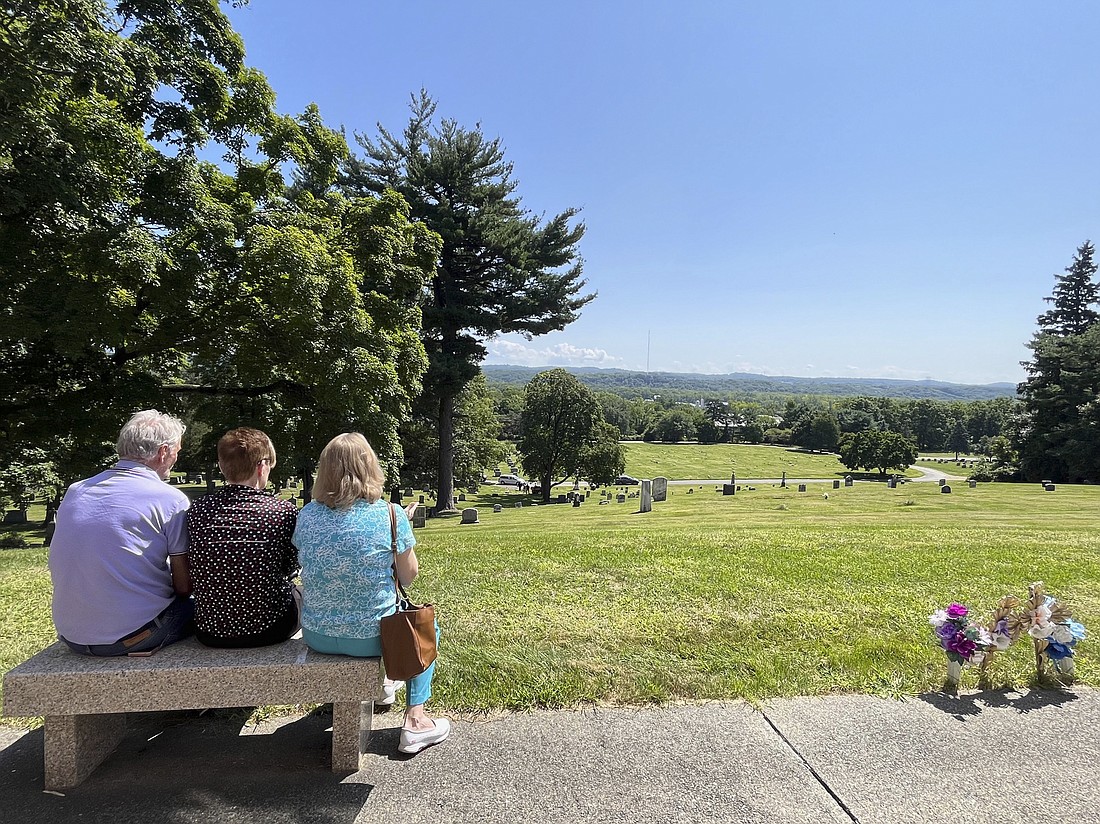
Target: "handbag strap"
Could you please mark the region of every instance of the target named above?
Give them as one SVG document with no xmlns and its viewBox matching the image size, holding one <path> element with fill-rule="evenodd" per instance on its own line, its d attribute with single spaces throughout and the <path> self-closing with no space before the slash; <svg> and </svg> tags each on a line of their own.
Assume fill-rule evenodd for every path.
<svg viewBox="0 0 1100 824">
<path fill-rule="evenodd" d="M 400 583 L 396 569 L 398 550 L 398 534 L 396 514 L 396 508 L 392 502 L 387 502 L 389 513 L 391 529 L 391 537 L 392 569 L 395 588 L 395 604 L 397 611 L 401 610 L 401 599 L 408 601 L 408 596 L 404 588 Z"/>
</svg>

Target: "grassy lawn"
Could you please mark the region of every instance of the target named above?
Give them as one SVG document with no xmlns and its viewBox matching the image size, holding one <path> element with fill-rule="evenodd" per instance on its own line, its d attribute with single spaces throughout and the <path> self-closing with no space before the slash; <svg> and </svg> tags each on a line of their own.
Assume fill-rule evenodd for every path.
<svg viewBox="0 0 1100 824">
<path fill-rule="evenodd" d="M 787 447 L 737 444 L 657 444 L 632 442 L 622 444 L 626 455 L 626 473 L 641 478 L 650 478 L 662 475 L 670 479 L 728 479 L 734 471 L 739 478 L 781 478 L 784 472 L 791 478 L 840 478 L 849 472 L 833 453 L 813 453 Z M 909 470 L 908 474 L 915 476 L 920 474 Z"/>
<path fill-rule="evenodd" d="M 439 710 L 470 711 L 607 702 L 636 704 L 677 699 L 750 698 L 852 691 L 888 695 L 912 694 L 941 686 L 947 660 L 931 640 L 926 616 L 935 609 L 959 600 L 981 614 L 1004 594 L 1025 595 L 1028 582 L 1042 579 L 1093 633 L 1100 632 L 1100 488 L 1061 486 L 1051 494 L 1034 485 L 955 485 L 952 494 L 941 494 L 936 484 L 910 484 L 892 491 L 874 483 L 836 490 L 825 480 L 802 493 L 770 486 L 728 497 L 699 488 L 670 487 L 671 498 L 642 516 L 636 502 L 514 508 L 521 495 L 486 486 L 468 502 L 480 507 L 480 525 L 460 526 L 457 519 L 431 520 L 418 534 L 422 574 L 413 594 L 437 604 L 444 630 L 434 703 Z M 43 549 L 0 551 L 0 670 L 9 668 L 52 640 Z M 1033 678 L 1030 646 L 1019 643 L 990 664 L 992 687 L 1023 686 Z M 1078 680 L 1100 687 L 1100 653 L 1091 637 L 1078 646 Z M 964 670 L 964 686 L 974 686 L 975 673 Z M 492 513 L 491 502 L 503 503 L 502 513 Z"/>
</svg>

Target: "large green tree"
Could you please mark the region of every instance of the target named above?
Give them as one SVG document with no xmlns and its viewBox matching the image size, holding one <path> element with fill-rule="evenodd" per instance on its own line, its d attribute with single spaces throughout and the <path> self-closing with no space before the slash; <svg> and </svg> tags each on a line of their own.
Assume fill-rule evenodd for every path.
<svg viewBox="0 0 1100 824">
<path fill-rule="evenodd" d="M 839 459 L 844 466 L 852 470 L 862 468 L 868 470 L 877 469 L 882 476 L 890 469 L 904 470 L 916 461 L 918 450 L 914 443 L 899 433 L 887 431 L 866 430 L 861 432 L 846 435 L 841 439 Z"/>
<path fill-rule="evenodd" d="M 398 195 L 351 199 L 329 192 L 348 149 L 342 135 L 325 127 L 313 106 L 297 117 L 278 115 L 265 77 L 243 65 L 243 45 L 214 0 L 122 0 L 116 1 L 10 2 L 0 16 L 0 383 L 0 454 L 28 444 L 48 445 L 63 475 L 85 470 L 104 456 L 121 420 L 136 408 L 153 405 L 209 422 L 208 432 L 247 422 L 271 430 L 283 455 L 306 467 L 327 436 L 347 427 L 365 430 L 394 471 L 400 460 L 397 425 L 419 387 L 426 360 L 419 338 L 419 299 L 438 253 L 438 239 L 414 220 Z"/>
<path fill-rule="evenodd" d="M 464 386 L 478 374 L 478 366 L 487 352 L 482 342 L 499 333 L 517 332 L 528 337 L 564 328 L 595 295 L 582 293 L 585 286 L 577 246 L 585 231 L 574 209 L 567 209 L 544 222 L 522 206 L 501 139 L 487 139 L 478 125 L 471 131 L 446 118 L 436 122 L 436 104 L 424 90 L 412 98 L 410 119 L 401 134 L 392 133 L 379 124 L 377 137 L 355 135 L 366 157 L 351 157 L 345 167 L 344 185 L 351 193 L 378 193 L 390 188 L 402 194 L 411 206 L 413 216 L 442 236 L 442 247 L 424 309 L 423 336 L 430 363 L 425 387 L 438 404 L 437 422 L 439 442 L 437 489 L 440 509 L 453 509 L 454 429 L 455 401 Z"/>
<path fill-rule="evenodd" d="M 1097 399 L 1100 395 L 1100 326 L 1096 309 L 1100 296 L 1100 286 L 1094 280 L 1097 268 L 1093 260 L 1093 245 L 1087 241 L 1078 248 L 1073 261 L 1064 275 L 1057 275 L 1053 295 L 1045 299 L 1054 307 L 1037 318 L 1039 328 L 1028 345 L 1032 358 L 1022 363 L 1029 377 L 1017 387 L 1024 406 L 1023 420 L 1017 428 L 1015 439 L 1022 473 L 1027 480 L 1047 479 L 1064 482 L 1100 479 L 1100 419 L 1097 412 Z"/>
<path fill-rule="evenodd" d="M 598 403 L 590 390 L 566 370 L 558 368 L 537 374 L 527 385 L 518 448 L 525 471 L 540 482 L 543 500 L 549 502 L 552 485 L 586 473 L 594 480 L 604 480 L 604 469 L 617 458 L 613 455 L 608 460 L 608 453 L 620 448 L 613 434 L 614 428 L 604 422 Z M 588 472 L 581 471 L 586 461 Z"/>
</svg>

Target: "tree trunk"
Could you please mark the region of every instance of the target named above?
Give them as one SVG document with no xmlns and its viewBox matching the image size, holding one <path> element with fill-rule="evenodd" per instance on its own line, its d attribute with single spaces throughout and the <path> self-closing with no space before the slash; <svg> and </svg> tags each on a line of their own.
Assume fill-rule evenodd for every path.
<svg viewBox="0 0 1100 824">
<path fill-rule="evenodd" d="M 551 498 L 551 486 L 553 478 L 552 473 L 547 472 L 542 481 L 542 487 L 541 491 L 543 503 L 549 503 Z"/>
<path fill-rule="evenodd" d="M 440 395 L 438 426 L 439 447 L 437 487 L 438 488 L 436 512 L 455 511 L 453 480 L 454 454 L 454 433 L 453 416 L 455 396 L 444 391 Z"/>
</svg>

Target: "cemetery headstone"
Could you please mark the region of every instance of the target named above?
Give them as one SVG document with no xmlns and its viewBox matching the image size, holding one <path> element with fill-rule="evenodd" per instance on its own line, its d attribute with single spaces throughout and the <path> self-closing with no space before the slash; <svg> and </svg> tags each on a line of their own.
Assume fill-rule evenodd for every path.
<svg viewBox="0 0 1100 824">
<path fill-rule="evenodd" d="M 420 504 L 424 504 L 425 502 L 425 496 L 423 495 L 419 495 L 418 500 Z"/>
<path fill-rule="evenodd" d="M 839 489 L 840 487 L 840 483 L 841 483 L 839 479 L 834 479 L 833 482 L 833 489 Z"/>
<path fill-rule="evenodd" d="M 463 509 L 461 515 L 461 525 L 477 524 L 479 523 L 478 518 L 478 510 L 472 507 Z"/>
<path fill-rule="evenodd" d="M 688 491 L 687 489 L 687 494 L 693 494 L 694 490 L 694 489 L 689 487 Z"/>
<path fill-rule="evenodd" d="M 1047 483 L 1044 487 L 1045 492 L 1046 491 L 1055 491 L 1055 484 L 1051 483 Z"/>
<path fill-rule="evenodd" d="M 782 473 L 781 485 L 780 483 L 781 488 L 786 488 L 786 473 L 784 470 Z"/>
<path fill-rule="evenodd" d="M 736 478 L 735 473 L 731 473 L 731 482 L 730 480 L 731 485 L 736 485 Z"/>
<path fill-rule="evenodd" d="M 667 490 L 668 480 L 666 477 L 658 476 L 652 480 L 652 494 L 654 502 L 662 502 L 667 500 Z"/>
<path fill-rule="evenodd" d="M 523 502 L 521 501 L 516 501 L 514 505 L 515 508 L 523 508 Z"/>
<path fill-rule="evenodd" d="M 940 488 L 941 493 L 951 493 L 951 488 L 949 485 L 943 484 Z"/>
<path fill-rule="evenodd" d="M 426 523 L 426 518 L 427 510 L 423 503 L 422 499 L 414 511 L 412 522 L 412 526 L 415 528 L 423 528 Z"/>
<path fill-rule="evenodd" d="M 887 480 L 887 488 L 892 489 L 896 488 L 897 483 L 895 478 L 892 477 Z"/>
<path fill-rule="evenodd" d="M 461 502 L 465 502 L 466 498 L 465 493 L 460 493 L 457 499 Z"/>
<path fill-rule="evenodd" d="M 939 486 L 942 487 L 946 485 L 947 483 L 946 479 L 941 478 L 938 481 Z"/>
<path fill-rule="evenodd" d="M 976 480 L 972 479 L 968 481 L 969 488 L 973 489 L 976 488 L 977 483 Z"/>
<path fill-rule="evenodd" d="M 498 503 L 497 503 L 493 505 L 493 511 L 494 513 L 498 513 L 502 512 L 502 505 Z"/>
<path fill-rule="evenodd" d="M 846 475 L 844 479 L 844 487 L 852 487 L 854 482 L 854 478 L 850 475 Z"/>
<path fill-rule="evenodd" d="M 621 504 L 626 501 L 626 495 L 623 493 L 618 493 L 616 496 L 616 502 Z"/>
<path fill-rule="evenodd" d="M 642 479 L 641 484 L 640 507 L 638 512 L 645 513 L 652 511 L 652 481 L 649 479 Z"/>
<path fill-rule="evenodd" d="M 556 498 L 556 503 L 565 503 L 569 501 L 568 495 L 564 494 L 559 494 Z"/>
<path fill-rule="evenodd" d="M 403 491 L 403 495 L 407 497 L 411 497 L 413 493 L 412 489 L 411 488 L 407 488 Z"/>
<path fill-rule="evenodd" d="M 731 483 L 732 484 L 723 484 L 722 488 L 722 492 L 723 496 L 730 496 L 735 495 L 737 489 L 736 485 Z"/>
<path fill-rule="evenodd" d="M 802 493 L 806 492 L 806 484 L 799 484 L 798 487 L 798 492 Z"/>
<path fill-rule="evenodd" d="M 582 503 L 582 498 L 577 497 L 579 498 L 574 498 L 572 503 L 573 507 L 580 507 Z"/>
</svg>

